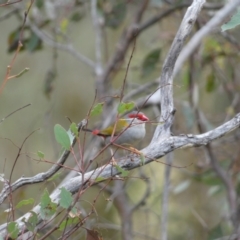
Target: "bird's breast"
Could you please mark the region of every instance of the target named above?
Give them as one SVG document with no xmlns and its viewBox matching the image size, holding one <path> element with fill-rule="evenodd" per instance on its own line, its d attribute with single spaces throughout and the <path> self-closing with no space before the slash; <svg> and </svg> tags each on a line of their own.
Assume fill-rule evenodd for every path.
<svg viewBox="0 0 240 240">
<path fill-rule="evenodd" d="M 146 133 L 145 127 L 145 123 L 132 123 L 132 125 L 128 127 L 117 136 L 116 135 L 115 140 L 114 142 L 119 145 L 123 145 L 126 144 L 133 145 L 144 138 Z"/>
</svg>

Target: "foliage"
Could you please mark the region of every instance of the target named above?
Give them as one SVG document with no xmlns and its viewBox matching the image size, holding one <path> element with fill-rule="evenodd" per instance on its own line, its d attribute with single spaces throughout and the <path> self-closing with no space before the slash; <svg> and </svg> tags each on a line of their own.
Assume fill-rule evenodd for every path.
<svg viewBox="0 0 240 240">
<path fill-rule="evenodd" d="M 200 145 L 194 145 L 193 136 L 199 136 L 222 125 L 240 111 L 239 91 L 240 87 L 238 30 L 240 10 L 234 14 L 231 19 L 206 37 L 190 56 L 178 74 L 171 75 L 177 55 L 193 36 L 206 26 L 217 10 L 206 5 L 198 17 L 198 21 L 186 41 L 180 37 L 174 40 L 187 7 L 186 2 L 144 1 L 106 0 L 89 1 L 51 1 L 35 0 L 0 4 L 3 9 L 0 18 L 2 37 L 6 43 L 1 45 L 2 55 L 2 83 L 0 88 L 1 130 L 1 152 L 2 166 L 1 180 L 3 184 L 2 197 L 6 196 L 5 201 L 10 207 L 0 217 L 5 224 L 5 238 L 18 239 L 28 231 L 37 239 L 85 239 L 89 240 L 112 239 L 133 239 L 144 238 L 212 240 L 231 237 L 240 221 L 232 216 L 239 207 L 237 202 L 240 192 L 239 163 L 239 137 L 237 132 L 224 136 L 232 129 L 221 132 L 221 139 L 213 143 L 208 141 L 212 134 L 206 134 L 205 140 Z M 135 109 L 149 113 L 150 119 L 146 124 L 147 133 L 145 139 L 134 149 L 130 146 L 117 146 L 105 139 L 104 147 L 102 139 L 87 133 L 97 128 L 102 129 L 126 113 Z M 157 142 L 160 150 L 170 140 L 169 146 L 176 150 L 172 161 L 158 159 L 152 154 L 159 149 L 143 148 L 153 141 Z M 173 139 L 180 136 L 189 138 L 189 145 L 202 147 L 191 149 L 181 149 Z M 167 84 L 157 86 L 154 75 L 165 80 Z M 166 106 L 174 111 L 168 113 L 166 119 L 162 114 Z M 169 95 L 164 98 L 157 93 L 166 91 Z M 159 157 L 166 156 L 170 151 L 161 151 Z M 180 48 L 174 49 L 174 42 L 180 42 Z M 26 108 L 26 102 L 32 102 L 32 108 Z M 161 131 L 154 135 L 156 125 Z M 174 96 L 173 107 L 168 101 Z M 55 147 L 56 143 L 60 144 L 61 152 Z M 168 238 L 161 238 L 168 231 Z M 171 50 L 177 54 L 168 55 Z M 169 81 L 174 75 L 174 82 Z M 160 212 L 160 205 L 165 207 Z"/>
<path fill-rule="evenodd" d="M 230 21 L 223 25 L 222 25 L 221 29 L 223 30 L 221 31 L 224 31 L 236 28 L 240 23 L 240 10 L 238 10 L 238 12 L 233 15 Z"/>
</svg>

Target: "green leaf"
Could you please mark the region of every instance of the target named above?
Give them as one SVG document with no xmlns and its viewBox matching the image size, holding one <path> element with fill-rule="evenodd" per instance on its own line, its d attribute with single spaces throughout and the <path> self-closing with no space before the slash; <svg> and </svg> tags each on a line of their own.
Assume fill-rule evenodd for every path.
<svg viewBox="0 0 240 240">
<path fill-rule="evenodd" d="M 113 1 L 109 1 L 107 6 L 104 8 L 103 9 L 103 13 L 105 18 L 105 22 L 106 26 L 111 28 L 115 30 L 116 29 L 122 24 L 126 16 L 127 10 L 126 4 L 125 0 L 119 0 L 115 2 L 117 3 L 113 3 Z"/>
<path fill-rule="evenodd" d="M 184 102 L 182 105 L 182 111 L 184 118 L 184 123 L 185 123 L 187 128 L 189 129 L 193 127 L 196 121 L 195 118 L 194 110 L 193 109 L 189 104 L 188 102 Z"/>
<path fill-rule="evenodd" d="M 140 152 L 140 157 L 141 165 L 144 165 L 146 160 L 144 155 L 141 153 Z"/>
<path fill-rule="evenodd" d="M 206 91 L 210 93 L 211 92 L 215 89 L 215 76 L 213 72 L 211 72 L 207 77 L 206 81 L 207 80 L 205 87 Z"/>
<path fill-rule="evenodd" d="M 67 28 L 69 24 L 69 20 L 67 18 L 63 18 L 60 23 L 60 30 L 64 33 L 68 32 L 67 31 Z"/>
<path fill-rule="evenodd" d="M 80 21 L 83 17 L 83 14 L 79 12 L 76 12 L 72 14 L 70 18 L 70 21 L 76 22 Z"/>
<path fill-rule="evenodd" d="M 73 207 L 70 212 L 69 215 L 72 216 L 74 216 L 75 217 L 78 213 L 78 211 L 76 207 Z M 73 218 L 73 217 L 72 217 L 72 218 Z"/>
<path fill-rule="evenodd" d="M 38 9 L 42 9 L 44 5 L 44 0 L 36 0 L 35 2 L 35 6 L 36 5 Z"/>
<path fill-rule="evenodd" d="M 43 159 L 45 155 L 44 154 L 43 152 L 39 151 L 38 150 L 37 154 L 39 158 Z"/>
<path fill-rule="evenodd" d="M 92 109 L 90 115 L 91 116 L 97 116 L 101 114 L 103 110 L 103 108 L 104 102 L 103 102 L 96 104 Z"/>
<path fill-rule="evenodd" d="M 78 135 L 78 128 L 76 123 L 72 122 L 70 126 L 71 131 L 74 135 L 76 138 Z"/>
<path fill-rule="evenodd" d="M 34 203 L 34 199 L 32 198 L 28 198 L 30 199 L 26 199 L 19 202 L 16 206 L 16 208 L 19 208 L 25 205 L 33 204 Z"/>
<path fill-rule="evenodd" d="M 208 189 L 207 194 L 208 196 L 212 196 L 217 194 L 218 193 L 222 192 L 223 188 L 221 185 L 214 185 L 216 186 L 212 186 Z"/>
<path fill-rule="evenodd" d="M 54 68 L 53 66 L 52 68 L 48 70 L 45 74 L 45 78 L 43 87 L 43 91 L 47 98 L 50 99 L 51 95 L 52 91 L 53 93 L 54 87 L 54 82 L 56 78 L 57 74 L 55 69 Z"/>
<path fill-rule="evenodd" d="M 32 232 L 33 232 L 37 229 L 35 229 L 38 222 L 38 217 L 36 213 L 32 211 L 30 211 L 31 213 L 31 215 L 26 223 L 25 218 L 21 220 L 25 223 L 25 224 L 28 230 Z"/>
<path fill-rule="evenodd" d="M 190 83 L 189 70 L 188 68 L 187 70 L 183 72 L 182 81 L 185 89 L 188 89 Z"/>
<path fill-rule="evenodd" d="M 119 114 L 123 114 L 128 111 L 131 111 L 134 107 L 135 106 L 134 102 L 131 102 L 127 103 L 121 102 L 118 106 L 118 112 Z"/>
<path fill-rule="evenodd" d="M 191 183 L 191 182 L 190 180 L 187 180 L 180 182 L 173 190 L 172 192 L 177 195 L 178 194 L 182 193 L 183 192 L 188 189 Z"/>
<path fill-rule="evenodd" d="M 238 10 L 238 12 L 232 16 L 231 20 L 227 23 L 222 25 L 221 28 L 222 32 L 230 29 L 234 28 L 240 24 L 240 10 Z"/>
<path fill-rule="evenodd" d="M 54 127 L 54 132 L 56 141 L 65 149 L 68 150 L 70 150 L 70 147 L 71 145 L 69 136 L 67 132 L 61 125 L 57 124 Z"/>
<path fill-rule="evenodd" d="M 72 195 L 70 192 L 63 187 L 61 188 L 60 199 L 60 206 L 66 209 L 71 206 L 73 200 Z"/>
<path fill-rule="evenodd" d="M 16 239 L 19 233 L 19 228 L 18 230 L 17 223 L 15 222 L 9 222 L 7 226 L 7 229 L 8 233 L 12 239 Z"/>
<path fill-rule="evenodd" d="M 72 144 L 75 138 L 75 135 L 71 130 L 70 128 L 67 132 L 68 135 L 70 140 L 70 144 Z"/>
<path fill-rule="evenodd" d="M 20 27 L 16 27 L 18 28 L 16 29 L 9 34 L 8 37 L 8 51 L 9 53 L 13 52 L 17 49 L 18 45 L 18 42 L 20 35 L 21 28 Z M 21 49 L 22 50 L 24 49 L 24 45 Z"/>
<path fill-rule="evenodd" d="M 73 217 L 75 218 L 69 218 L 63 221 L 60 225 L 58 229 L 58 230 L 62 231 L 68 226 L 75 224 L 79 222 L 79 218 L 77 217 Z"/>
<path fill-rule="evenodd" d="M 42 219 L 46 219 L 50 217 L 56 213 L 57 205 L 56 203 L 53 203 L 51 199 L 47 190 L 45 189 L 43 196 L 41 197 L 40 208 L 40 214 L 42 218 Z"/>
<path fill-rule="evenodd" d="M 199 181 L 204 184 L 210 186 L 222 185 L 222 181 L 216 176 L 215 172 L 208 170 L 210 171 L 207 171 L 199 176 L 195 177 L 196 180 Z"/>
<path fill-rule="evenodd" d="M 45 189 L 43 194 L 41 198 L 41 203 L 40 204 L 42 208 L 44 208 L 48 206 L 51 202 L 51 199 L 47 190 Z"/>
<path fill-rule="evenodd" d="M 59 178 L 61 174 L 59 173 L 55 173 L 57 174 L 55 174 L 50 178 L 46 180 L 49 182 Z"/>
<path fill-rule="evenodd" d="M 31 32 L 31 34 L 29 38 L 27 39 L 26 40 L 25 46 L 28 51 L 33 52 L 39 50 L 43 49 L 42 48 L 42 40 L 33 32 Z"/>
<path fill-rule="evenodd" d="M 124 169 L 117 165 L 115 166 L 117 170 L 122 176 L 123 177 L 127 177 L 129 175 L 129 171 L 124 170 Z"/>
<path fill-rule="evenodd" d="M 106 180 L 106 178 L 100 176 L 96 178 L 95 181 L 96 182 L 100 182 Z"/>
<path fill-rule="evenodd" d="M 158 48 L 153 50 L 149 53 L 148 53 L 146 57 L 144 59 L 141 68 L 142 77 L 145 77 L 151 74 L 156 68 L 158 62 L 159 62 L 161 50 L 162 49 Z"/>
<path fill-rule="evenodd" d="M 209 233 L 208 240 L 212 240 L 223 237 L 223 232 L 222 228 L 220 224 L 218 224 L 218 225 L 209 231 Z"/>
</svg>

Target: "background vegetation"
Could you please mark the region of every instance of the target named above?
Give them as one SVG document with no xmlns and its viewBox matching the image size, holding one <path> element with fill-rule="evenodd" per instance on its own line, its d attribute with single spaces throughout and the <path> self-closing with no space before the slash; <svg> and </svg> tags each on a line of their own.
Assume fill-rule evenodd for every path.
<svg viewBox="0 0 240 240">
<path fill-rule="evenodd" d="M 156 127 L 164 123 L 159 120 L 161 115 L 159 85 L 161 90 L 164 86 L 159 83 L 163 65 L 181 22 L 191 2 L 187 1 L 139 0 L 115 0 L 67 1 L 34 0 L 21 1 L 11 4 L 1 1 L 0 16 L 0 54 L 1 58 L 0 117 L 1 187 L 4 188 L 22 177 L 31 177 L 46 171 L 56 163 L 65 149 L 56 142 L 54 131 L 54 125 L 59 124 L 68 130 L 71 122 L 79 123 L 84 119 L 88 119 L 88 128 L 104 127 L 114 120 L 119 102 L 134 102 L 135 107 L 148 115 L 152 122 L 147 125 L 147 136 L 137 149 L 145 148 L 151 141 Z M 96 185 L 81 189 L 73 196 L 69 195 L 69 191 L 62 190 L 60 209 L 49 200 L 49 194 L 78 174 L 79 169 L 72 171 L 77 161 L 92 169 L 104 165 L 109 159 L 108 151 L 98 154 L 101 148 L 101 139 L 92 138 L 92 134 L 81 132 L 76 145 L 64 165 L 53 177 L 44 179 L 39 183 L 25 185 L 10 193 L 0 207 L 0 215 L 2 239 L 12 238 L 27 239 L 53 239 L 71 237 L 71 239 L 173 239 L 211 240 L 216 239 L 240 239 L 238 209 L 240 152 L 239 143 L 239 129 L 229 134 L 206 146 L 176 150 L 166 156 L 168 163 L 162 158 L 128 172 L 120 168 L 121 178 L 111 178 Z M 239 52 L 239 29 L 221 32 L 221 24 L 230 20 L 231 15 L 225 15 L 221 22 L 204 37 L 174 77 L 173 88 L 176 113 L 171 131 L 172 135 L 200 134 L 211 130 L 233 118 L 240 111 Z M 229 4 L 222 1 L 209 1 L 203 7 L 185 44 L 189 41 L 223 9 Z M 41 203 L 41 210 L 38 217 L 31 213 L 32 219 L 28 220 L 24 229 L 17 231 L 17 225 L 11 223 Z M 89 114 L 96 103 L 103 103 L 103 107 L 96 116 Z M 235 195 L 236 205 L 231 204 L 231 194 Z M 9 226 L 8 232 L 2 233 L 6 222 Z M 39 224 L 38 220 L 40 215 L 45 220 Z M 32 233 L 24 238 L 24 231 Z M 46 212 L 50 207 L 52 212 Z"/>
</svg>

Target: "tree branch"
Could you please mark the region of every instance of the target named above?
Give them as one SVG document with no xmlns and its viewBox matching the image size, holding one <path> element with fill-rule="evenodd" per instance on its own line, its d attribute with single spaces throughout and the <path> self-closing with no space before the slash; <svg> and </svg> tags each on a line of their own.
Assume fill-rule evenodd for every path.
<svg viewBox="0 0 240 240">
<path fill-rule="evenodd" d="M 175 110 L 174 108 L 173 95 L 173 73 L 174 67 L 181 50 L 186 39 L 190 33 L 197 18 L 206 0 L 195 0 L 192 4 L 187 10 L 177 33 L 167 56 L 163 65 L 162 71 L 160 79 L 160 99 L 161 111 L 160 122 L 163 122 L 163 124 L 158 126 L 156 129 L 150 145 L 156 142 L 161 142 L 170 137 L 171 133 L 171 128 L 173 123 Z M 168 191 L 171 172 L 172 157 L 167 155 L 167 166 L 165 167 L 164 188 L 162 200 L 162 204 L 163 212 L 161 224 L 161 240 L 167 240 L 167 235 L 168 197 Z"/>
<path fill-rule="evenodd" d="M 95 73 L 97 77 L 102 75 L 103 71 L 102 62 L 102 30 L 99 23 L 99 19 L 97 11 L 97 0 L 91 0 L 91 11 L 92 19 L 95 31 L 95 49 L 96 55 L 95 53 L 96 59 L 96 64 Z"/>
<path fill-rule="evenodd" d="M 201 10 L 206 0 L 195 0 L 192 4 L 188 9 L 183 19 L 180 27 L 176 35 L 168 54 L 163 66 L 162 73 L 160 79 L 160 85 L 161 107 L 161 113 L 160 122 L 164 122 L 164 124 L 158 126 L 153 137 L 152 142 L 156 141 L 160 141 L 164 138 L 170 135 L 170 129 L 172 125 L 173 121 L 173 116 L 175 112 L 174 108 L 173 99 L 173 70 L 178 57 L 183 47 L 184 42 L 190 33 L 197 18 L 197 17 Z"/>
<path fill-rule="evenodd" d="M 74 48 L 72 44 L 68 43 L 67 44 L 63 44 L 56 42 L 46 33 L 38 28 L 37 26 L 30 21 L 27 22 L 33 32 L 45 43 L 50 46 L 67 52 L 76 58 L 76 59 L 90 67 L 91 69 L 95 70 L 95 66 L 96 67 L 94 62 L 79 52 Z"/>
<path fill-rule="evenodd" d="M 8 184 L 10 183 L 5 183 L 3 188 L 0 194 L 0 206 L 6 198 L 15 191 L 21 187 L 25 185 L 31 184 L 38 183 L 45 181 L 51 177 L 59 170 L 62 168 L 70 153 L 70 151 L 69 150 L 65 150 L 62 154 L 60 158 L 58 160 L 49 170 L 45 172 L 39 173 L 32 177 L 22 177 L 10 185 Z M 86 120 L 84 120 L 78 124 L 78 131 L 80 131 L 82 127 L 86 126 Z M 74 138 L 71 145 L 72 147 L 74 146 L 76 142 L 76 138 Z"/>
<path fill-rule="evenodd" d="M 220 25 L 224 21 L 226 17 L 234 11 L 236 10 L 240 3 L 240 0 L 233 0 L 225 5 L 222 9 L 218 11 L 210 21 L 195 34 L 184 48 L 179 57 L 176 63 L 174 71 L 174 76 L 176 76 L 182 68 L 184 63 L 187 59 L 200 44 L 203 38 L 209 34 L 215 31 L 216 31 L 216 27 Z"/>
<path fill-rule="evenodd" d="M 144 164 L 140 156 L 135 154 L 131 154 L 119 160 L 118 163 L 121 168 L 125 170 L 131 170 L 135 168 L 140 167 L 164 156 L 168 153 L 180 148 L 195 147 L 204 146 L 217 139 L 231 132 L 240 127 L 240 112 L 236 116 L 229 121 L 214 129 L 203 134 L 195 135 L 190 134 L 178 136 L 174 136 L 167 138 L 163 141 L 159 142 L 152 142 L 149 146 L 145 148 L 141 151 L 145 158 Z M 89 186 L 89 184 L 96 184 L 99 182 L 95 180 L 100 177 L 106 180 L 110 178 L 119 174 L 118 170 L 114 167 L 112 165 L 108 164 L 91 171 L 84 174 L 84 182 L 82 176 L 77 176 L 62 184 L 61 187 L 65 188 L 73 194 L 77 193 L 80 187 L 83 189 Z M 16 221 L 19 227 L 23 231 L 25 231 L 25 225 L 22 221 L 23 217 L 27 220 L 31 215 L 30 212 L 20 218 Z M 59 188 L 51 194 L 51 198 L 54 203 L 59 203 L 60 199 L 60 190 Z M 7 234 L 6 230 L 7 224 L 0 225 L 0 235 L 5 236 Z M 32 211 L 38 214 L 40 210 L 40 206 L 38 204 Z M 43 221 L 39 217 L 39 222 Z"/>
<path fill-rule="evenodd" d="M 106 89 L 106 85 L 108 85 L 110 80 L 110 76 L 120 68 L 121 64 L 124 59 L 128 49 L 133 40 L 135 39 L 138 33 L 138 29 L 139 23 L 141 19 L 149 1 L 150 0 L 143 0 L 138 9 L 135 15 L 135 17 L 133 21 L 129 27 L 124 31 L 117 46 L 116 52 L 114 54 L 112 58 L 108 62 L 104 72 L 101 77 L 98 78 L 96 82 L 96 87 L 98 90 L 100 94 L 105 93 Z"/>
</svg>

